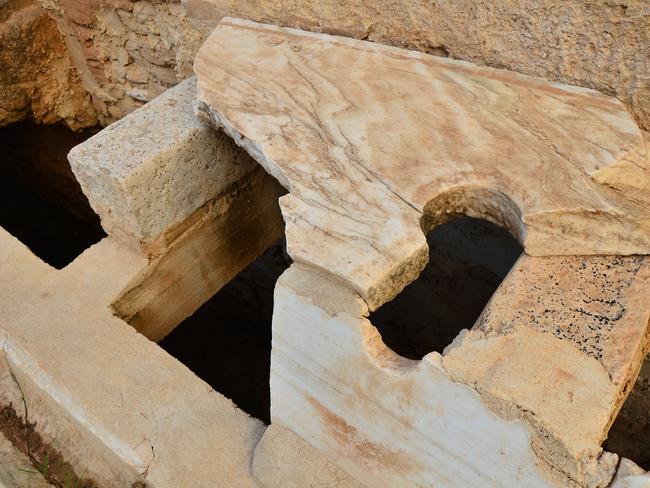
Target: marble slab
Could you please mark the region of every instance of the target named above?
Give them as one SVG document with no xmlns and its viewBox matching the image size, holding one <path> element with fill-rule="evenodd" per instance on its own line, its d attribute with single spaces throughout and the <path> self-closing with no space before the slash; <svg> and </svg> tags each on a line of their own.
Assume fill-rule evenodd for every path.
<svg viewBox="0 0 650 488">
<path fill-rule="evenodd" d="M 358 294 L 303 265 L 294 265 L 277 281 L 274 302 L 271 384 L 272 422 L 285 425 L 336 461 L 339 466 L 369 486 L 527 486 L 565 486 L 602 487 L 610 484 L 620 457 L 601 449 L 610 427 L 637 376 L 648 347 L 650 308 L 650 268 L 645 257 L 633 256 L 534 257 L 523 255 L 494 295 L 472 331 L 463 331 L 442 355 L 434 351 L 417 361 L 400 357 L 387 347 L 368 317 L 368 307 Z"/>
<path fill-rule="evenodd" d="M 288 250 L 295 261 L 311 265 L 356 289 L 372 310 L 389 300 L 418 275 L 426 262 L 426 245 L 422 231 L 459 213 L 488 219 L 509 229 L 531 255 L 644 254 L 650 252 L 650 175 L 648 155 L 641 131 L 619 101 L 588 89 L 554 83 L 537 78 L 367 42 L 226 18 L 215 29 L 196 56 L 198 112 L 228 133 L 291 192 L 280 201 L 287 226 Z"/>
</svg>

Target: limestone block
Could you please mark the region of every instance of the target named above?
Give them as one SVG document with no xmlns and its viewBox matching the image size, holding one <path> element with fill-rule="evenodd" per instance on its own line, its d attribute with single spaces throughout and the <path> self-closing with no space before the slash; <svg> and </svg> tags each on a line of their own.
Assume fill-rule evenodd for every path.
<svg viewBox="0 0 650 488">
<path fill-rule="evenodd" d="M 385 346 L 373 325 L 366 318 L 369 310 L 359 294 L 302 265 L 294 265 L 278 280 L 275 295 L 271 381 L 272 421 L 287 426 L 359 480 L 371 486 L 569 486 L 604 487 L 612 480 L 618 457 L 601 449 L 611 424 L 636 377 L 646 350 L 650 315 L 648 268 L 643 257 L 538 257 L 522 256 L 492 299 L 473 331 L 463 333 L 441 355 L 434 351 L 418 362 L 400 357 Z M 598 306 L 606 316 L 611 293 L 617 293 L 618 312 L 608 320 L 593 320 Z M 562 317 L 579 301 L 584 312 Z M 540 278 L 541 269 L 554 278 L 545 281 Z M 593 274 L 590 282 L 581 281 L 586 272 Z M 561 310 L 550 308 L 556 299 Z"/>
<path fill-rule="evenodd" d="M 108 234 L 134 247 L 151 245 L 165 231 L 182 222 L 205 204 L 219 195 L 255 168 L 255 164 L 226 137 L 216 132 L 196 119 L 192 107 L 196 80 L 189 79 L 140 109 L 103 130 L 69 152 L 69 159 L 73 170 L 92 206 L 101 219 L 102 225 Z"/>
<path fill-rule="evenodd" d="M 226 284 L 282 235 L 283 223 L 277 199 L 284 193 L 282 187 L 259 166 L 246 175 L 219 196 L 197 210 L 184 221 L 168 230 L 160 240 L 160 247 L 167 250 L 154 250 L 160 256 L 151 260 L 147 268 L 132 279 L 112 306 L 118 315 L 151 340 L 159 341 Z"/>
<path fill-rule="evenodd" d="M 12 403 L 19 415 L 34 423 L 46 443 L 54 443 L 79 474 L 87 470 L 86 476 L 109 488 L 124 488 L 141 482 L 153 488 L 206 487 L 216 486 L 255 487 L 250 465 L 254 448 L 266 426 L 236 408 L 232 402 L 213 390 L 181 364 L 113 314 L 109 305 L 133 276 L 147 267 L 147 257 L 108 237 L 89 249 L 63 270 L 58 271 L 44 264 L 16 239 L 0 228 L 0 283 L 12 283 L 0 289 L 0 310 L 2 315 L 0 369 L 0 404 Z M 28 409 L 23 409 L 23 397 Z"/>
<path fill-rule="evenodd" d="M 320 452 L 312 447 L 290 430 L 277 424 L 273 424 L 266 429 L 255 450 L 253 461 L 253 470 L 256 481 L 262 488 L 303 488 L 308 486 L 312 488 L 364 488 L 362 484 L 340 469 Z"/>
<path fill-rule="evenodd" d="M 283 224 L 277 201 L 285 190 L 226 136 L 197 120 L 192 109 L 196 80 L 190 79 L 74 148 L 69 154 L 72 167 L 85 193 L 108 234 L 135 249 L 143 248 L 149 258 L 149 265 L 134 276 L 113 304 L 115 312 L 151 340 L 159 341 L 200 306 L 281 235 Z"/>
<path fill-rule="evenodd" d="M 280 201 L 287 227 L 288 250 L 294 260 L 315 267 L 352 286 L 373 310 L 392 297 L 417 276 L 426 262 L 426 246 L 422 232 L 458 213 L 487 219 L 508 228 L 533 255 L 614 254 L 646 253 L 650 251 L 649 159 L 641 131 L 619 101 L 587 89 L 547 82 L 540 79 L 367 42 L 224 18 L 199 51 L 194 64 L 198 80 L 197 96 L 201 115 L 225 130 L 291 192 Z"/>
</svg>

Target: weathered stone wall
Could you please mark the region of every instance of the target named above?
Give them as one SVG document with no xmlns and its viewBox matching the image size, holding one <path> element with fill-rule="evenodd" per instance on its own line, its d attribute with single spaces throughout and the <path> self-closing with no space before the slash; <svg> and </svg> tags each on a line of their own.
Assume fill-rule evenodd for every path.
<svg viewBox="0 0 650 488">
<path fill-rule="evenodd" d="M 201 43 L 198 29 L 186 18 L 183 6 L 178 2 L 111 0 L 38 0 L 57 21 L 72 56 L 75 60 L 85 87 L 91 93 L 101 121 L 105 125 L 124 116 L 192 74 L 191 66 L 194 55 Z"/>
<path fill-rule="evenodd" d="M 98 122 L 89 97 L 81 83 L 56 24 L 34 0 L 0 0 L 0 127 L 23 119 L 28 116 L 33 117 L 35 121 L 49 124 L 62 121 L 74 129 L 92 126 Z"/>
<path fill-rule="evenodd" d="M 646 0 L 589 1 L 583 0 L 528 0 L 516 2 L 509 0 L 421 1 L 399 0 L 332 0 L 318 1 L 258 0 L 243 2 L 236 0 L 135 1 L 125 0 L 38 0 L 58 19 L 61 30 L 65 33 L 84 80 L 105 123 L 118 118 L 190 74 L 193 57 L 201 42 L 221 17 L 226 15 L 360 38 L 513 70 L 554 80 L 593 88 L 621 99 L 644 129 L 650 129 L 650 5 Z"/>
</svg>

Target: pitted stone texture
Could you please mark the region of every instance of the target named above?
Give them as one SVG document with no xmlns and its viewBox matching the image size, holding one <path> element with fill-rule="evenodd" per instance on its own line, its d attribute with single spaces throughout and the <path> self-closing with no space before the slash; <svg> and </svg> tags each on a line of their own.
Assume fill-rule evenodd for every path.
<svg viewBox="0 0 650 488">
<path fill-rule="evenodd" d="M 192 108 L 196 82 L 191 78 L 74 148 L 69 155 L 73 170 L 91 204 L 99 215 L 108 234 L 135 249 L 143 249 L 149 258 L 148 266 L 130 280 L 120 297 L 112 304 L 116 313 L 151 340 L 159 341 L 199 307 L 281 235 L 284 228 L 277 200 L 285 190 L 228 137 L 197 120 Z"/>
<path fill-rule="evenodd" d="M 492 297 L 473 330 L 490 335 L 506 334 L 515 327 L 523 325 L 570 342 L 578 349 L 599 361 L 615 384 L 623 388 L 638 372 L 647 348 L 648 323 L 650 319 L 650 267 L 645 256 L 597 256 L 532 258 L 523 256 L 503 282 L 500 290 Z"/>
<path fill-rule="evenodd" d="M 493 296 L 472 331 L 463 333 L 445 352 L 443 364 L 454 378 L 477 389 L 495 410 L 506 416 L 523 416 L 538 434 L 533 444 L 537 452 L 575 479 L 596 483 L 594 473 L 579 463 L 573 468 L 565 459 L 591 459 L 606 462 L 600 448 L 617 414 L 634 383 L 647 352 L 650 317 L 650 268 L 644 256 L 531 257 L 524 255 L 518 261 Z"/>
<path fill-rule="evenodd" d="M 197 210 L 255 168 L 254 162 L 224 135 L 216 132 L 198 120 L 193 112 L 192 105 L 195 89 L 195 79 L 188 79 L 139 110 L 112 125 L 73 149 L 69 155 L 72 168 L 92 206 L 99 216 L 107 233 L 132 246 L 147 247 L 148 252 L 159 253 L 162 243 L 154 243 L 164 232 L 182 222 Z"/>
<path fill-rule="evenodd" d="M 294 259 L 331 273 L 357 290 L 373 309 L 393 297 L 407 283 L 415 278 L 426 261 L 426 247 L 419 220 L 426 230 L 458 213 L 488 219 L 508 228 L 533 255 L 650 253 L 650 163 L 642 133 L 619 101 L 593 91 L 376 44 L 225 18 L 199 51 L 194 65 L 199 79 L 197 95 L 200 112 L 230 135 L 291 192 L 281 203 L 287 227 L 288 250 Z"/>
<path fill-rule="evenodd" d="M 361 488 L 365 486 L 336 466 L 319 451 L 308 444 L 290 430 L 277 424 L 273 424 L 267 428 L 255 450 L 253 461 L 253 470 L 256 481 L 263 488 Z"/>
<path fill-rule="evenodd" d="M 360 480 L 372 486 L 400 486 L 407 483 L 442 486 L 497 486 L 534 485 L 603 487 L 611 483 L 619 456 L 602 451 L 601 445 L 641 365 L 647 347 L 649 310 L 647 264 L 639 257 L 532 257 L 523 255 L 493 297 L 478 329 L 463 332 L 441 356 L 434 351 L 418 362 L 401 358 L 388 349 L 367 319 L 367 308 L 361 298 L 350 290 L 300 265 L 294 266 L 280 278 L 276 287 L 271 380 L 272 420 L 288 426 Z M 624 311 L 614 325 L 592 322 L 590 315 L 576 317 L 573 323 L 560 315 L 553 330 L 542 327 L 530 317 L 544 316 L 548 297 L 562 295 L 571 300 L 599 303 L 609 300 L 610 286 L 620 288 L 619 301 Z M 580 330 L 586 339 L 588 329 L 602 346 L 601 361 L 558 332 L 564 328 Z M 591 286 L 579 286 L 583 261 L 589 269 L 611 266 L 613 275 L 621 269 L 618 281 L 601 272 Z M 517 427 L 525 424 L 529 438 L 513 453 Z M 467 385 L 480 399 L 480 408 L 475 409 L 460 384 Z M 487 411 L 510 423 L 495 427 Z M 553 279 L 544 280 L 534 269 L 553 271 Z M 529 470 L 527 448 L 531 448 L 533 464 L 542 471 Z M 503 444 L 488 445 L 486 438 L 499 438 Z M 454 457 L 460 448 L 460 465 L 444 456 Z"/>
</svg>

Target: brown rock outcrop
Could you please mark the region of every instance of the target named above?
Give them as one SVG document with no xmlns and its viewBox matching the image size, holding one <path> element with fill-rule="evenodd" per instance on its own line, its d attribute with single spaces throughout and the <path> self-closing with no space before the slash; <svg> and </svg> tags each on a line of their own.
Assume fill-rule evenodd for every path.
<svg viewBox="0 0 650 488">
<path fill-rule="evenodd" d="M 50 124 L 62 121 L 74 130 L 95 125 L 97 119 L 89 97 L 81 83 L 56 24 L 36 2 L 31 0 L 11 0 L 0 3 L 0 127 L 21 120 L 28 116 L 32 116 L 36 122 Z"/>
</svg>

